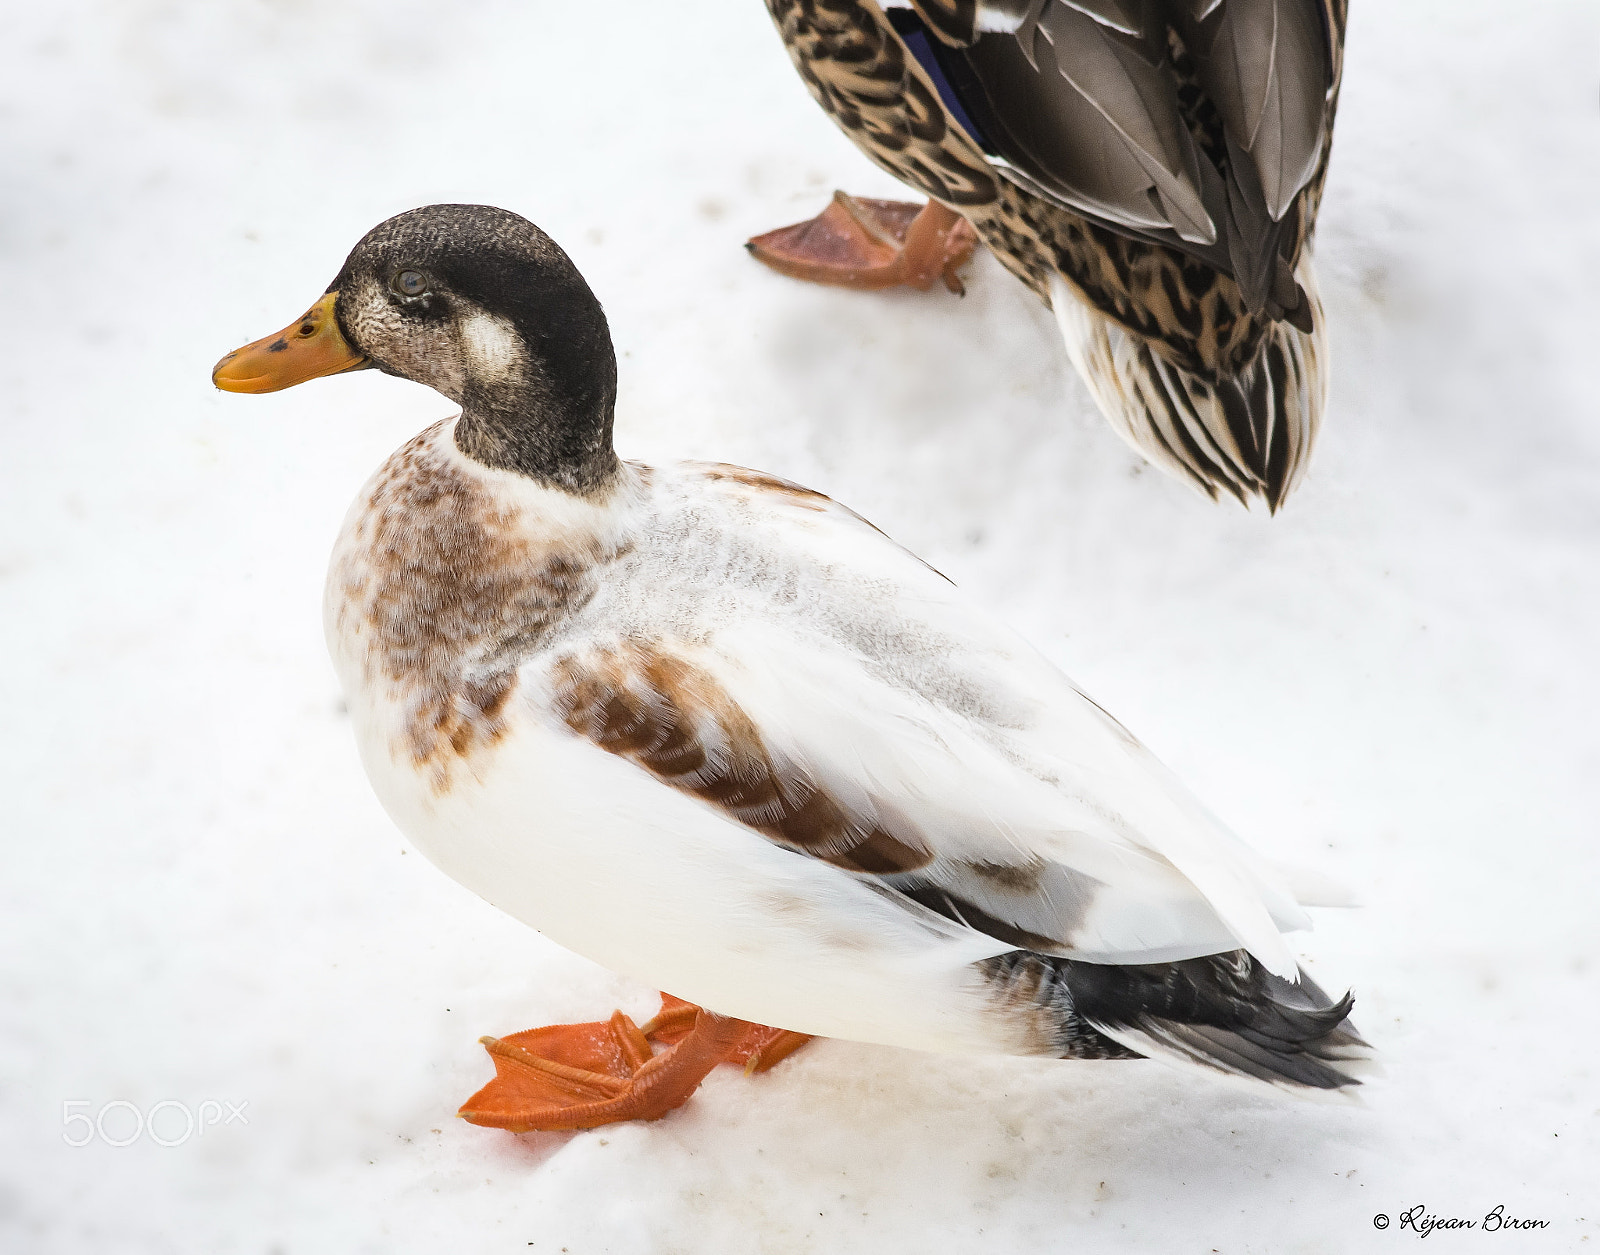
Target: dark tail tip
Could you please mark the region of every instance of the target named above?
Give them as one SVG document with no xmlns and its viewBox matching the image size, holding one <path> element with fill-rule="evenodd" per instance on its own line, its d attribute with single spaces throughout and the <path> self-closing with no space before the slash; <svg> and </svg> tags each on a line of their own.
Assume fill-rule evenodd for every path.
<svg viewBox="0 0 1600 1255">
<path fill-rule="evenodd" d="M 1328 1091 L 1361 1084 L 1349 1066 L 1366 1058 L 1370 1049 L 1348 1019 L 1355 1001 L 1349 992 L 1335 1002 L 1304 974 L 1298 984 L 1274 976 L 1241 951 L 1161 965 L 1116 967 L 1075 964 L 1064 974 L 1077 1014 L 1106 1035 L 1139 1052 L 1201 1065 L 1267 1082 Z"/>
</svg>

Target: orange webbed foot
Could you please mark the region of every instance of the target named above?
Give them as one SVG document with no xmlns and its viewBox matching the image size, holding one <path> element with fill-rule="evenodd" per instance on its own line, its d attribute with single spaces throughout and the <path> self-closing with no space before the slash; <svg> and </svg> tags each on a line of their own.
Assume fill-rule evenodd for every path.
<svg viewBox="0 0 1600 1255">
<path fill-rule="evenodd" d="M 496 1065 L 496 1077 L 469 1099 L 457 1114 L 472 1123 L 516 1132 L 589 1128 L 620 1121 L 657 1119 L 686 1102 L 710 1070 L 723 1061 L 742 1063 L 749 1072 L 766 1070 L 809 1040 L 806 1036 L 716 1015 L 665 994 L 661 1012 L 641 1028 L 619 1010 L 606 1022 L 548 1026 L 499 1038 L 481 1038 Z M 653 1043 L 667 1047 L 657 1055 Z"/>
<path fill-rule="evenodd" d="M 921 206 L 903 202 L 853 197 L 838 190 L 826 210 L 816 218 L 752 238 L 746 246 L 756 258 L 773 269 L 797 279 L 863 290 L 877 290 L 904 285 L 927 291 L 940 278 L 951 292 L 965 292 L 957 272 L 970 258 L 978 242 L 976 233 L 966 219 L 935 200 Z"/>
<path fill-rule="evenodd" d="M 742 1063 L 747 1075 L 765 1072 L 790 1056 L 813 1039 L 811 1035 L 754 1024 L 742 1043 L 729 1057 L 729 1062 Z"/>
<path fill-rule="evenodd" d="M 747 1033 L 728 1055 L 725 1061 L 743 1066 L 747 1074 L 764 1072 L 777 1065 L 813 1039 L 812 1035 L 750 1023 Z M 640 1030 L 650 1041 L 670 1044 L 681 1040 L 691 1028 L 698 1008 L 693 1004 L 663 992 L 661 1011 Z"/>
</svg>

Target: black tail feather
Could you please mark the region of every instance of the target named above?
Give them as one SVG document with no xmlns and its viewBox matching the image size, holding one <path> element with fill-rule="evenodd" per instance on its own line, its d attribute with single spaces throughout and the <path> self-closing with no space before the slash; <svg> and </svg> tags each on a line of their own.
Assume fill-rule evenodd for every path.
<svg viewBox="0 0 1600 1255">
<path fill-rule="evenodd" d="M 1050 1017 L 1061 1055 L 1075 1057 L 1117 1057 L 1105 1047 L 1112 1042 L 1137 1055 L 1161 1055 L 1272 1083 L 1327 1090 L 1359 1084 L 1348 1065 L 1367 1057 L 1368 1047 L 1348 1019 L 1354 1001 L 1348 993 L 1335 1002 L 1305 974 L 1297 984 L 1272 975 L 1244 950 L 1163 964 L 1103 965 L 1019 951 L 986 961 L 990 976 L 1014 994 L 1031 988 L 1033 1005 Z"/>
</svg>

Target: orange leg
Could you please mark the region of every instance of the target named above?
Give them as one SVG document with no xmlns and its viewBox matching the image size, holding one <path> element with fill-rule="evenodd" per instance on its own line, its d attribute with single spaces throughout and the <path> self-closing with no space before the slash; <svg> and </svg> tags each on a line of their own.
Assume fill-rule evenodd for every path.
<svg viewBox="0 0 1600 1255">
<path fill-rule="evenodd" d="M 665 994 L 661 1013 L 641 1028 L 619 1010 L 608 1022 L 552 1026 L 482 1041 L 495 1063 L 497 1076 L 465 1103 L 458 1114 L 470 1122 L 515 1132 L 587 1128 L 632 1119 L 656 1119 L 685 1103 L 712 1068 L 725 1060 L 744 1064 L 747 1072 L 767 1070 L 809 1040 L 807 1036 L 712 1014 Z M 667 1046 L 659 1055 L 652 1052 L 652 1042 Z"/>
<path fill-rule="evenodd" d="M 969 260 L 977 244 L 977 235 L 965 218 L 934 200 L 921 207 L 903 202 L 853 197 L 837 190 L 828 208 L 816 218 L 752 238 L 746 246 L 756 258 L 773 269 L 797 279 L 864 290 L 877 290 L 905 284 L 926 292 L 940 277 L 951 292 L 965 292 L 956 270 Z"/>
<path fill-rule="evenodd" d="M 724 1061 L 743 1065 L 747 1074 L 764 1072 L 775 1066 L 813 1039 L 811 1035 L 760 1025 L 751 1024 L 745 1036 L 728 1055 Z M 691 1028 L 699 1008 L 670 994 L 663 994 L 662 1010 L 640 1030 L 650 1041 L 671 1044 L 681 1040 Z"/>
</svg>

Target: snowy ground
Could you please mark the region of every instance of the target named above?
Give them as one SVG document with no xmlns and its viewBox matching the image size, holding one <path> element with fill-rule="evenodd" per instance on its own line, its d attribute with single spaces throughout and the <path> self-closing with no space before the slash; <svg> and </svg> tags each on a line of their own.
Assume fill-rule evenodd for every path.
<svg viewBox="0 0 1600 1255">
<path fill-rule="evenodd" d="M 812 290 L 761 271 L 738 247 L 746 235 L 811 214 L 833 187 L 895 194 L 804 96 L 756 0 L 607 5 L 353 0 L 74 1 L 11 9 L 0 77 L 0 395 L 4 395 L 5 871 L 0 884 L 0 1248 L 36 1252 L 1370 1251 L 1409 1244 L 1401 1211 L 1479 1219 L 1497 1204 L 1548 1229 L 1434 1234 L 1446 1249 L 1581 1250 L 1600 1230 L 1596 965 L 1600 457 L 1595 12 L 1586 4 L 1357 3 L 1318 261 L 1335 347 L 1334 402 L 1310 477 L 1281 519 L 1211 507 L 1126 453 L 1070 375 L 1047 313 L 985 257 L 965 299 Z M 367 373 L 259 399 L 213 393 L 207 372 L 221 352 L 284 324 L 320 293 L 358 234 L 392 212 L 434 200 L 490 201 L 527 213 L 569 249 L 608 308 L 622 361 L 619 445 L 631 457 L 714 457 L 782 473 L 845 500 L 1022 626 L 1256 844 L 1357 885 L 1366 908 L 1324 915 L 1302 948 L 1324 984 L 1350 986 L 1388 1069 L 1359 1106 L 1297 1103 L 1147 1065 L 962 1062 L 830 1041 L 754 1082 L 723 1068 L 686 1109 L 655 1125 L 518 1138 L 465 1126 L 451 1112 L 490 1072 L 475 1038 L 654 1000 L 493 912 L 407 850 L 363 782 L 321 642 L 318 593 L 328 546 L 352 492 L 382 456 L 449 405 L 417 386 Z M 106 1108 L 103 1139 L 63 1117 L 120 1100 L 157 1120 L 133 1145 L 130 1106 Z M 183 1141 L 184 1111 L 213 1116 L 242 1110 Z"/>
</svg>

